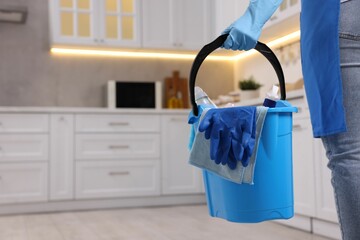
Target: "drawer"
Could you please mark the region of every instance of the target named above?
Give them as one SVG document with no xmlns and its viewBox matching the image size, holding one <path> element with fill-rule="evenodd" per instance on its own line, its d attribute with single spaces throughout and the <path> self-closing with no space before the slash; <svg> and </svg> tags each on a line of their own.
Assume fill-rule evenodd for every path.
<svg viewBox="0 0 360 240">
<path fill-rule="evenodd" d="M 48 153 L 49 145 L 48 135 L 44 134 L 0 134 L 0 162 L 5 162 L 28 161 L 48 161 Z"/>
<path fill-rule="evenodd" d="M 76 159 L 80 160 L 87 159 L 92 159 L 96 160 L 101 159 L 132 159 L 134 158 L 151 159 L 160 157 L 160 134 L 78 134 L 76 137 Z"/>
<path fill-rule="evenodd" d="M 106 133 L 123 132 L 158 132 L 160 128 L 160 117 L 153 115 L 119 115 L 121 114 L 113 115 L 102 115 L 88 114 L 84 115 L 76 115 L 76 132 L 84 132 L 95 133 L 102 132 Z"/>
<path fill-rule="evenodd" d="M 30 202 L 47 201 L 47 181 L 48 167 L 47 163 L 17 163 L 15 164 L 0 164 L 0 204 L 7 203 L 17 203 Z"/>
<path fill-rule="evenodd" d="M 49 120 L 48 115 L 44 114 L 0 114 L 0 133 L 44 133 L 49 131 Z"/>
<path fill-rule="evenodd" d="M 160 195 L 160 184 L 159 161 L 143 161 L 131 162 L 104 161 L 100 162 L 76 162 L 76 199 L 97 198 L 120 197 Z"/>
</svg>

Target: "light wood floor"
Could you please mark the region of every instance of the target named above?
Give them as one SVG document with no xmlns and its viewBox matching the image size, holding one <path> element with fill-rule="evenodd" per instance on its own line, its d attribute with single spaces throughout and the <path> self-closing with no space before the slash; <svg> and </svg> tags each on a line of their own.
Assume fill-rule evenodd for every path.
<svg viewBox="0 0 360 240">
<path fill-rule="evenodd" d="M 206 207 L 202 205 L 195 206 L 184 206 L 153 208 L 142 208 L 76 212 L 6 216 L 0 216 L 0 240 L 327 240 L 324 238 L 309 234 L 305 232 L 286 227 L 278 224 L 269 222 L 258 224 L 238 224 L 232 223 L 219 219 L 215 219 L 208 216 Z"/>
</svg>

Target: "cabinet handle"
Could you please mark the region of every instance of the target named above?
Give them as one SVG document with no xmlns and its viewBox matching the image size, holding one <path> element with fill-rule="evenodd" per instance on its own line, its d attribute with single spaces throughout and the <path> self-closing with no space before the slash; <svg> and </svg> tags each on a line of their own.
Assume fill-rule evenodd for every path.
<svg viewBox="0 0 360 240">
<path fill-rule="evenodd" d="M 130 125 L 129 122 L 111 122 L 110 121 L 109 126 L 126 126 Z"/>
<path fill-rule="evenodd" d="M 296 124 L 294 125 L 293 126 L 293 131 L 299 131 L 303 129 L 301 125 L 300 124 Z"/>
<path fill-rule="evenodd" d="M 128 171 L 123 171 L 119 172 L 109 172 L 109 175 L 112 176 L 126 175 L 130 175 L 130 172 Z"/>
<path fill-rule="evenodd" d="M 131 148 L 127 145 L 116 145 L 118 146 L 114 145 L 109 146 L 109 149 L 114 149 L 112 150 L 117 149 L 127 149 Z"/>
<path fill-rule="evenodd" d="M 96 38 L 94 38 L 94 40 L 96 43 L 100 41 Z"/>
<path fill-rule="evenodd" d="M 3 125 L 1 121 L 0 124 L 1 127 Z"/>
<path fill-rule="evenodd" d="M 105 42 L 104 39 L 100 39 L 100 42 L 103 43 Z"/>
<path fill-rule="evenodd" d="M 175 122 L 184 122 L 184 119 L 180 118 L 176 118 L 174 117 L 170 119 L 170 121 Z"/>
</svg>

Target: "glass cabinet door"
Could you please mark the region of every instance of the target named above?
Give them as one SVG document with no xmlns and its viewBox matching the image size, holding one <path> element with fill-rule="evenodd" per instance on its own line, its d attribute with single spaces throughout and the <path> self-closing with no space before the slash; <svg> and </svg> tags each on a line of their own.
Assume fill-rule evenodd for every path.
<svg viewBox="0 0 360 240">
<path fill-rule="evenodd" d="M 94 20 L 94 0 L 56 0 L 55 11 L 55 28 L 55 35 L 61 42 L 78 43 L 93 43 L 95 39 Z"/>
<path fill-rule="evenodd" d="M 121 45 L 126 43 L 126 46 L 140 46 L 139 36 L 138 17 L 138 0 L 103 0 L 102 3 L 102 24 L 101 31 L 102 39 L 105 44 L 117 45 Z"/>
</svg>

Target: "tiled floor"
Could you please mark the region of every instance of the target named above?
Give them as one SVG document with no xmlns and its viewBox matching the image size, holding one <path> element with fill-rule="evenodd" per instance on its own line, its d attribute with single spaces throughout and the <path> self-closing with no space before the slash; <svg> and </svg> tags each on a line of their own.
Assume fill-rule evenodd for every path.
<svg viewBox="0 0 360 240">
<path fill-rule="evenodd" d="M 327 240 L 327 238 L 320 237 L 274 223 L 269 222 L 258 224 L 240 224 L 230 223 L 226 221 L 209 217 L 205 206 L 200 205 L 198 206 L 185 206 L 154 208 L 141 208 L 78 212 L 5 216 L 0 216 L 0 240 Z"/>
</svg>

